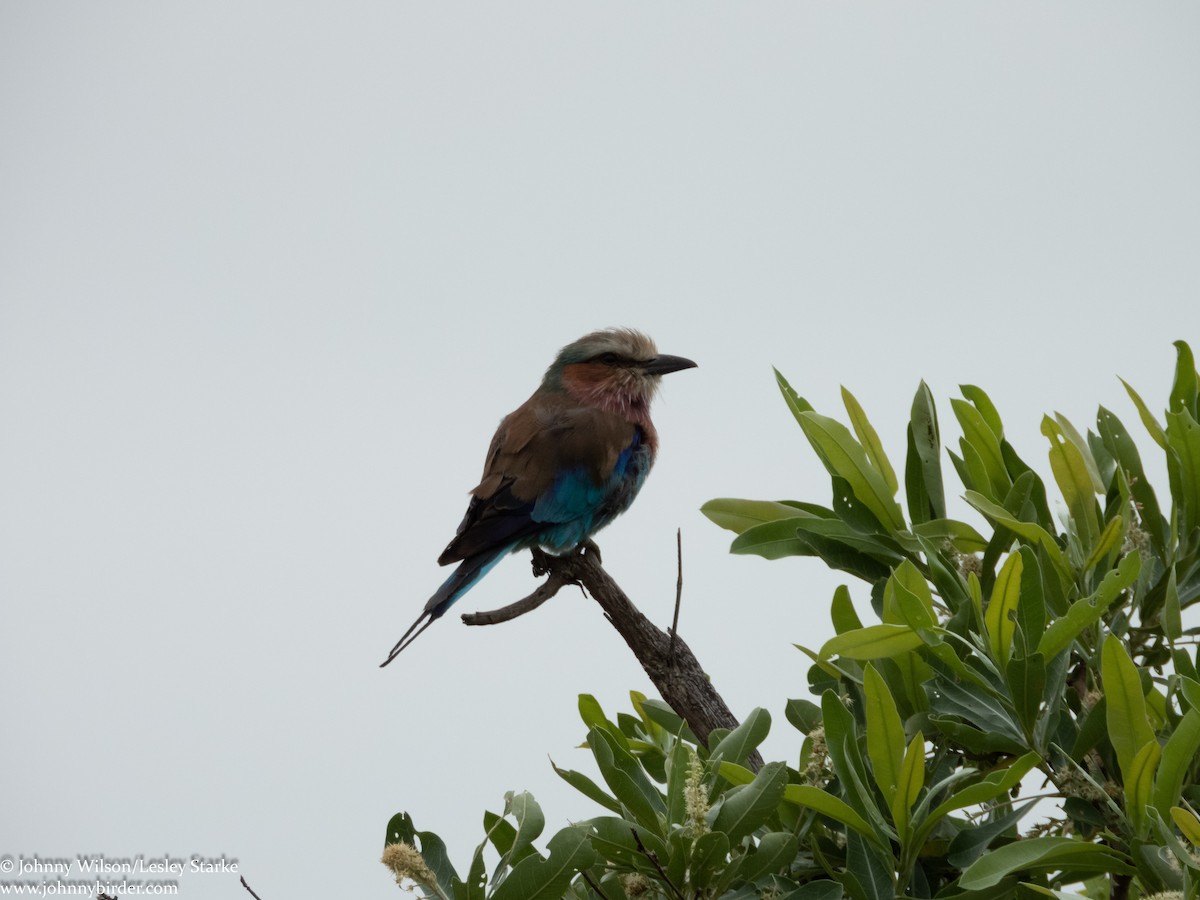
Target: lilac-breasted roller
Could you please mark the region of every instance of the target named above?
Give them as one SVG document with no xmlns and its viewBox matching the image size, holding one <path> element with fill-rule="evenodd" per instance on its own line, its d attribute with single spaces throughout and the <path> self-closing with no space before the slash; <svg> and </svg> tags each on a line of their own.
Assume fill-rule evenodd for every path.
<svg viewBox="0 0 1200 900">
<path fill-rule="evenodd" d="M 533 396 L 502 420 L 488 450 L 481 482 L 472 490 L 468 508 L 455 536 L 437 561 L 442 565 L 458 562 L 457 568 L 427 602 L 420 616 L 397 643 L 382 665 L 387 665 L 493 567 L 504 554 L 536 546 L 558 555 L 577 548 L 629 507 L 646 478 L 656 455 L 658 438 L 648 410 L 663 374 L 697 366 L 687 358 L 659 354 L 651 338 L 631 329 L 612 329 L 593 332 L 561 349 Z"/>
</svg>

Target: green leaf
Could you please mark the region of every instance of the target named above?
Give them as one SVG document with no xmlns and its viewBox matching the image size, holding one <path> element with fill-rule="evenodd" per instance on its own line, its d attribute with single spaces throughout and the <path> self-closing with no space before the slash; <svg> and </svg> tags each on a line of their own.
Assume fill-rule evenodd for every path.
<svg viewBox="0 0 1200 900">
<path fill-rule="evenodd" d="M 909 829 L 910 813 L 916 803 L 924 784 L 925 769 L 924 744 L 923 734 L 918 731 L 908 746 L 902 762 L 895 792 L 890 804 L 892 816 L 902 843 L 906 843 Z"/>
<path fill-rule="evenodd" d="M 1163 612 L 1163 624 L 1164 632 L 1169 641 L 1179 640 L 1183 636 L 1182 611 L 1177 586 L 1175 568 L 1172 566 L 1169 573 L 1165 590 Z"/>
<path fill-rule="evenodd" d="M 721 527 L 739 534 L 755 526 L 769 522 L 797 517 L 799 507 L 781 502 L 718 498 L 709 501 L 700 508 L 701 512 L 714 523 Z"/>
<path fill-rule="evenodd" d="M 1108 522 L 1097 539 L 1082 567 L 1082 571 L 1087 572 L 1099 566 L 1107 558 L 1109 554 L 1120 545 L 1125 533 L 1123 517 L 1116 515 Z"/>
<path fill-rule="evenodd" d="M 994 660 L 1002 666 L 1006 663 L 1011 653 L 1016 614 L 1020 598 L 1020 587 L 1023 562 L 1021 553 L 1011 553 L 998 574 L 985 613 L 985 622 L 988 632 L 989 646 Z"/>
<path fill-rule="evenodd" d="M 923 644 L 922 637 L 905 625 L 879 624 L 848 632 L 836 636 L 825 643 L 820 650 L 820 659 L 829 659 L 835 656 L 841 656 L 849 659 L 866 660 L 893 656 L 916 648 Z"/>
<path fill-rule="evenodd" d="M 1200 418 L 1200 404 L 1197 399 L 1200 395 L 1200 377 L 1197 373 L 1194 359 L 1190 346 L 1184 341 L 1180 340 L 1173 343 L 1177 351 L 1177 360 L 1175 374 L 1170 394 L 1169 411 L 1173 413 L 1187 412 L 1194 418 Z"/>
<path fill-rule="evenodd" d="M 1100 871 L 1127 874 L 1135 872 L 1122 856 L 1104 846 L 1061 837 L 1040 837 L 1025 839 L 993 849 L 970 866 L 959 879 L 959 886 L 966 890 L 979 890 L 996 885 L 1008 875 L 1019 872 L 1041 872 L 1071 868 L 1094 872 Z"/>
<path fill-rule="evenodd" d="M 585 693 L 578 695 L 578 709 L 582 720 L 588 728 L 595 726 L 612 726 L 605 715 L 600 704 L 593 695 Z"/>
<path fill-rule="evenodd" d="M 895 796 L 905 753 L 905 740 L 904 729 L 893 698 L 886 684 L 874 667 L 869 664 L 864 669 L 863 690 L 864 688 L 867 753 L 871 763 L 875 781 L 890 806 Z"/>
<path fill-rule="evenodd" d="M 505 816 L 511 815 L 518 823 L 512 846 L 505 861 L 510 865 L 533 852 L 532 843 L 542 833 L 545 823 L 544 815 L 539 805 L 528 792 L 508 792 L 505 796 Z"/>
<path fill-rule="evenodd" d="M 1200 426 L 1188 411 L 1167 414 L 1166 439 L 1172 453 L 1168 454 L 1168 469 L 1175 468 L 1178 473 L 1178 495 L 1173 498 L 1179 506 L 1181 534 L 1190 535 L 1200 524 Z"/>
<path fill-rule="evenodd" d="M 1184 781 L 1200 750 L 1200 710 L 1193 708 L 1188 710 L 1179 722 L 1163 747 L 1154 789 L 1154 805 L 1165 818 L 1169 814 L 1171 807 L 1179 804 Z"/>
<path fill-rule="evenodd" d="M 1137 409 L 1141 420 L 1155 442 L 1163 449 L 1167 449 L 1166 435 L 1162 427 L 1154 417 L 1142 399 L 1132 387 L 1122 379 L 1120 379 Z"/>
<path fill-rule="evenodd" d="M 985 420 L 980 411 L 966 401 L 954 399 L 950 403 L 964 433 L 960 443 L 964 460 L 970 457 L 979 461 L 971 464 L 979 473 L 980 480 L 988 485 L 992 496 L 999 498 L 1005 496 L 1012 484 L 1002 456 L 999 438 Z"/>
<path fill-rule="evenodd" d="M 785 711 L 786 718 L 797 730 L 806 735 L 814 729 L 821 722 L 821 711 L 817 705 L 805 699 L 789 699 L 786 704 Z"/>
<path fill-rule="evenodd" d="M 715 875 L 726 866 L 730 848 L 729 838 L 721 832 L 708 832 L 697 837 L 692 849 L 691 864 L 691 882 L 702 892 L 709 885 Z"/>
<path fill-rule="evenodd" d="M 973 491 L 967 491 L 964 495 L 965 500 L 993 523 L 1005 527 L 1031 543 L 1044 549 L 1064 585 L 1072 581 L 1071 571 L 1063 557 L 1060 548 L 1052 535 L 1036 523 L 1023 521 L 1016 518 L 1003 507 L 992 502 L 982 495 Z"/>
<path fill-rule="evenodd" d="M 1146 824 L 1146 810 L 1152 799 L 1153 782 L 1161 757 L 1162 750 L 1156 741 L 1152 740 L 1140 748 L 1132 759 L 1128 775 L 1123 772 L 1126 795 L 1126 809 L 1137 831 L 1144 836 Z"/>
<path fill-rule="evenodd" d="M 1118 763 L 1127 783 L 1131 776 L 1134 759 L 1143 746 L 1155 739 L 1147 716 L 1145 699 L 1139 674 L 1120 639 L 1110 634 L 1105 638 L 1101 652 L 1101 672 L 1107 707 L 1107 725 L 1109 738 L 1117 755 Z"/>
<path fill-rule="evenodd" d="M 620 814 L 622 810 L 621 805 L 617 800 L 606 793 L 587 776 L 577 771 L 560 769 L 551 759 L 552 769 L 565 781 L 585 796 L 612 812 Z"/>
<path fill-rule="evenodd" d="M 786 872 L 795 858 L 799 847 L 799 842 L 795 835 L 788 832 L 768 832 L 759 840 L 755 852 L 744 857 L 737 873 L 737 878 L 752 882 L 773 873 Z"/>
<path fill-rule="evenodd" d="M 665 702 L 653 698 L 649 698 L 641 703 L 641 709 L 648 718 L 669 733 L 678 737 L 687 742 L 694 744 L 698 743 L 689 726 Z"/>
<path fill-rule="evenodd" d="M 868 822 L 851 807 L 841 799 L 813 786 L 796 784 L 788 784 L 783 791 L 783 799 L 789 803 L 808 808 L 837 821 L 877 843 L 881 840 Z"/>
<path fill-rule="evenodd" d="M 960 553 L 973 553 L 982 552 L 988 547 L 988 541 L 978 531 L 968 524 L 952 519 L 941 518 L 914 525 L 912 529 L 913 533 L 937 543 L 948 542 Z"/>
<path fill-rule="evenodd" d="M 512 848 L 517 836 L 517 829 L 503 817 L 489 811 L 484 811 L 483 823 L 486 839 L 491 842 L 502 858 L 501 866 L 507 864 L 503 861 L 510 856 Z M 528 848 L 532 851 L 532 847 Z"/>
<path fill-rule="evenodd" d="M 862 624 L 855 610 L 851 599 L 849 590 L 846 585 L 839 585 L 835 590 L 831 606 L 831 620 L 836 633 L 840 634 L 845 632 L 863 628 Z"/>
<path fill-rule="evenodd" d="M 1068 647 L 1083 630 L 1098 621 L 1104 613 L 1119 597 L 1121 592 L 1135 581 L 1140 570 L 1140 556 L 1136 553 L 1129 553 L 1122 559 L 1117 568 L 1107 573 L 1093 597 L 1079 599 L 1072 604 L 1065 615 L 1053 622 L 1047 627 L 1038 644 L 1038 650 L 1047 660 L 1052 659 Z"/>
<path fill-rule="evenodd" d="M 712 823 L 712 829 L 726 834 L 732 845 L 768 821 L 782 801 L 788 778 L 786 766 L 782 763 L 773 762 L 765 765 L 750 784 L 735 787 L 722 796 L 721 804 Z"/>
<path fill-rule="evenodd" d="M 788 407 L 799 423 L 802 413 L 814 409 L 806 400 L 798 395 L 779 371 L 774 369 L 777 384 Z"/>
<path fill-rule="evenodd" d="M 401 842 L 409 844 L 417 848 L 443 889 L 448 889 L 459 879 L 450 861 L 445 844 L 439 836 L 432 832 L 421 832 L 416 830 L 412 820 L 408 813 L 398 813 L 390 819 L 386 828 L 385 845 Z"/>
<path fill-rule="evenodd" d="M 892 466 L 887 458 L 877 434 L 859 403 L 849 390 L 843 386 L 841 390 L 843 401 L 855 433 L 874 468 L 882 475 L 893 496 L 898 490 L 898 482 Z"/>
<path fill-rule="evenodd" d="M 904 623 L 917 630 L 924 628 L 931 629 L 937 625 L 937 617 L 929 584 L 910 559 L 905 559 L 895 570 L 891 578 L 895 599 Z"/>
<path fill-rule="evenodd" d="M 593 726 L 589 732 L 587 740 L 605 782 L 613 794 L 636 819 L 639 823 L 657 833 L 660 829 L 658 815 L 665 812 L 665 804 L 661 796 L 636 760 L 621 746 L 613 735 L 600 726 Z"/>
<path fill-rule="evenodd" d="M 1182 833 L 1193 846 L 1200 847 L 1200 820 L 1189 810 L 1178 807 L 1172 807 L 1170 811 L 1171 817 Z"/>
<path fill-rule="evenodd" d="M 721 759 L 740 764 L 759 746 L 769 733 L 771 724 L 770 714 L 763 708 L 755 708 L 742 722 L 720 741 L 711 751 L 711 759 Z"/>
<path fill-rule="evenodd" d="M 1024 658 L 1014 658 L 1007 663 L 1006 674 L 1018 717 L 1027 734 L 1032 734 L 1037 721 L 1041 702 L 1046 683 L 1046 670 L 1044 657 L 1036 653 Z"/>
<path fill-rule="evenodd" d="M 928 386 L 922 380 L 914 397 L 907 433 L 907 453 L 905 471 L 906 496 L 911 520 L 916 524 L 945 518 L 946 513 L 940 455 L 941 451 L 940 438 L 935 404 Z"/>
<path fill-rule="evenodd" d="M 922 845 L 939 821 L 952 811 L 989 802 L 1011 791 L 1021 780 L 1041 759 L 1036 753 L 1030 752 L 1015 760 L 1005 768 L 996 770 L 980 781 L 956 791 L 926 816 L 922 816 L 916 832 L 915 844 Z M 928 797 L 937 792 L 935 786 Z"/>
<path fill-rule="evenodd" d="M 831 475 L 842 477 L 850 486 L 856 498 L 890 531 L 900 531 L 905 527 L 899 507 L 892 498 L 892 494 L 883 476 L 872 467 L 865 451 L 845 427 L 835 420 L 812 411 L 799 413 L 798 418 L 806 436 Z"/>
<path fill-rule="evenodd" d="M 534 855 L 521 861 L 491 895 L 491 900 L 561 900 L 570 883 L 578 872 L 596 863 L 598 858 L 584 829 L 576 826 L 568 826 L 553 836 L 547 846 L 549 855 L 546 860 Z"/>
<path fill-rule="evenodd" d="M 1086 553 L 1093 547 L 1100 532 L 1098 511 L 1095 496 L 1096 491 L 1089 468 L 1080 449 L 1068 440 L 1059 424 L 1046 415 L 1042 422 L 1041 430 L 1051 443 L 1049 457 L 1052 471 L 1069 509 L 1071 520 L 1077 530 L 1082 548 Z"/>
</svg>

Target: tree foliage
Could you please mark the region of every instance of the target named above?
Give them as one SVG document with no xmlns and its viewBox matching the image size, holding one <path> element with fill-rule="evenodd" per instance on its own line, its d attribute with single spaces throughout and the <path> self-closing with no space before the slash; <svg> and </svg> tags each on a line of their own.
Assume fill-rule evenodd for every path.
<svg viewBox="0 0 1200 900">
<path fill-rule="evenodd" d="M 609 718 L 590 695 L 578 704 L 600 783 L 578 771 L 555 771 L 601 810 L 597 816 L 562 828 L 538 851 L 545 816 L 529 794 L 508 794 L 502 813 L 484 815 L 485 836 L 463 877 L 451 866 L 441 840 L 398 814 L 388 825 L 387 842 L 416 845 L 428 866 L 396 870 L 432 896 L 469 900 L 528 898 L 715 897 L 873 900 L 896 897 L 1142 897 L 1165 891 L 1200 896 L 1200 685 L 1193 629 L 1183 625 L 1183 611 L 1200 600 L 1200 383 L 1190 347 L 1178 341 L 1175 375 L 1163 420 L 1126 384 L 1140 420 L 1165 462 L 1169 489 L 1160 502 L 1130 431 L 1104 407 L 1085 436 L 1060 415 L 1042 419 L 1055 495 L 1006 439 L 1001 417 L 983 389 L 965 385 L 949 405 L 961 433 L 945 471 L 938 414 L 930 391 L 921 383 L 911 407 L 904 469 L 898 476 L 858 401 L 843 390 L 848 425 L 819 413 L 777 373 L 786 404 L 832 479 L 832 503 L 714 499 L 702 509 L 713 522 L 736 533 L 732 551 L 766 557 L 812 556 L 869 584 L 869 620 L 865 624 L 847 586 L 837 588 L 829 610 L 836 635 L 820 647 L 801 648 L 811 659 L 807 698 L 788 701 L 785 718 L 802 735 L 795 765 L 772 761 L 755 773 L 746 762 L 772 726 L 764 709 L 700 745 L 681 718 L 662 702 L 632 694 L 633 713 Z M 948 474 L 956 475 L 983 528 L 948 517 L 945 494 Z"/>
</svg>

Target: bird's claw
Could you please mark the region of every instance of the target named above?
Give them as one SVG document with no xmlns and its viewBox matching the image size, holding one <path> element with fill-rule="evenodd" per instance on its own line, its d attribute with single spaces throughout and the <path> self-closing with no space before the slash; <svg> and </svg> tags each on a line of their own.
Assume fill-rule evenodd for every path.
<svg viewBox="0 0 1200 900">
<path fill-rule="evenodd" d="M 535 545 L 531 549 L 531 565 L 533 573 L 535 577 L 541 577 L 549 572 L 549 554 L 540 547 Z"/>
</svg>

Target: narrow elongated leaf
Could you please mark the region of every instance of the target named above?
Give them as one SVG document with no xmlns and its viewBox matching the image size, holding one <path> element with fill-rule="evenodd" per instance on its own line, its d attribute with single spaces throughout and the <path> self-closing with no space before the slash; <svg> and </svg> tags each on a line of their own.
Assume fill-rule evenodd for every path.
<svg viewBox="0 0 1200 900">
<path fill-rule="evenodd" d="M 1200 750 L 1200 710 L 1193 708 L 1187 711 L 1163 747 L 1154 789 L 1154 805 L 1164 818 L 1169 815 L 1171 807 L 1179 804 L 1182 787 L 1187 774 Z"/>
<path fill-rule="evenodd" d="M 864 687 L 867 750 L 876 783 L 890 805 L 895 796 L 905 753 L 904 729 L 893 698 L 886 684 L 874 667 L 869 664 L 864 668 Z"/>
<path fill-rule="evenodd" d="M 661 796 L 641 767 L 608 731 L 599 726 L 593 726 L 588 735 L 588 742 L 604 780 L 613 794 L 636 819 L 642 825 L 657 832 L 660 828 L 658 815 L 665 812 L 665 804 Z"/>
<path fill-rule="evenodd" d="M 699 509 L 705 516 L 719 526 L 739 534 L 755 526 L 769 522 L 797 517 L 801 510 L 800 506 L 774 501 L 745 500 L 729 498 L 719 498 L 708 501 Z"/>
<path fill-rule="evenodd" d="M 532 852 L 532 842 L 541 835 L 545 824 L 545 819 L 540 806 L 528 792 L 508 792 L 505 797 L 505 815 L 511 815 L 517 822 L 517 829 L 506 861 L 511 865 Z"/>
<path fill-rule="evenodd" d="M 800 422 L 800 415 L 814 408 L 793 389 L 786 379 L 778 370 L 774 369 L 777 384 L 786 403 L 795 418 Z"/>
<path fill-rule="evenodd" d="M 988 540 L 969 524 L 955 520 L 942 518 L 929 521 L 914 525 L 912 529 L 913 533 L 935 542 L 950 542 L 959 553 L 975 553 L 982 552 L 987 548 Z"/>
<path fill-rule="evenodd" d="M 561 778 L 585 796 L 614 813 L 621 814 L 621 805 L 617 800 L 606 793 L 587 776 L 577 771 L 561 769 L 551 761 L 552 768 Z"/>
<path fill-rule="evenodd" d="M 1166 434 L 1162 427 L 1157 421 L 1137 392 L 1124 380 L 1120 379 L 1128 394 L 1136 406 L 1141 420 L 1155 442 L 1163 449 L 1167 450 Z"/>
<path fill-rule="evenodd" d="M 723 796 L 723 802 L 712 824 L 712 829 L 726 834 L 732 845 L 765 823 L 775 812 L 783 798 L 788 779 L 786 767 L 783 763 L 773 762 L 765 765 L 750 784 L 733 788 Z"/>
<path fill-rule="evenodd" d="M 907 433 L 907 453 L 905 471 L 906 496 L 912 521 L 917 524 L 945 518 L 946 513 L 941 465 L 941 445 L 935 404 L 928 386 L 922 380 L 914 397 Z"/>
<path fill-rule="evenodd" d="M 1068 647 L 1084 629 L 1098 621 L 1104 613 L 1119 597 L 1121 592 L 1135 581 L 1140 570 L 1140 556 L 1136 553 L 1129 553 L 1121 561 L 1117 568 L 1106 575 L 1096 592 L 1091 598 L 1082 598 L 1071 605 L 1066 614 L 1049 625 L 1038 644 L 1038 651 L 1048 660 L 1053 658 Z"/>
<path fill-rule="evenodd" d="M 737 877 L 752 882 L 770 874 L 786 871 L 794 860 L 798 849 L 798 838 L 789 832 L 769 832 L 760 838 L 755 852 L 746 856 L 738 870 Z"/>
<path fill-rule="evenodd" d="M 904 528 L 903 518 L 882 475 L 872 467 L 866 453 L 846 428 L 834 419 L 809 411 L 798 416 L 802 429 L 831 474 L 843 478 L 850 486 L 856 498 L 890 531 L 898 531 Z"/>
<path fill-rule="evenodd" d="M 1129 773 L 1124 778 L 1126 797 L 1126 809 L 1136 829 L 1144 835 L 1147 821 L 1146 811 L 1152 799 L 1153 783 L 1161 757 L 1161 749 L 1156 741 L 1152 740 L 1140 748 L 1132 760 Z"/>
<path fill-rule="evenodd" d="M 989 645 L 994 660 L 1002 666 L 1006 663 L 1011 653 L 1016 614 L 1020 598 L 1020 590 L 1023 562 L 1021 553 L 1011 553 L 998 574 L 985 613 L 985 621 L 988 633 Z"/>
<path fill-rule="evenodd" d="M 784 788 L 783 799 L 787 802 L 814 810 L 843 824 L 871 840 L 878 842 L 879 837 L 868 822 L 843 800 L 820 789 L 809 785 L 789 784 Z"/>
<path fill-rule="evenodd" d="M 1022 840 L 993 849 L 970 866 L 959 879 L 959 886 L 966 890 L 981 890 L 996 885 L 1008 875 L 1019 872 L 1043 872 L 1073 866 L 1092 871 L 1104 871 L 1125 874 L 1135 871 L 1122 856 L 1104 846 L 1061 837 L 1040 837 Z"/>
<path fill-rule="evenodd" d="M 1193 846 L 1200 847 L 1200 820 L 1189 810 L 1178 807 L 1172 807 L 1170 811 L 1171 817 L 1182 833 Z"/>
<path fill-rule="evenodd" d="M 1182 533 L 1190 535 L 1193 529 L 1200 527 L 1200 426 L 1188 410 L 1167 414 L 1166 440 L 1171 451 L 1168 461 L 1169 471 L 1173 460 L 1178 473 L 1179 485 L 1177 501 L 1181 514 Z"/>
<path fill-rule="evenodd" d="M 829 659 L 835 656 L 842 656 L 849 659 L 867 660 L 893 656 L 914 649 L 923 644 L 922 637 L 905 625 L 879 624 L 848 632 L 836 636 L 825 643 L 820 650 L 820 659 Z"/>
<path fill-rule="evenodd" d="M 1058 423 L 1046 415 L 1042 422 L 1041 432 L 1050 440 L 1051 448 L 1049 455 L 1052 471 L 1070 511 L 1071 520 L 1077 529 L 1082 547 L 1085 552 L 1090 551 L 1099 535 L 1098 513 L 1092 476 L 1079 448 L 1067 439 Z"/>
<path fill-rule="evenodd" d="M 893 495 L 898 491 L 898 481 L 877 434 L 857 400 L 850 391 L 843 386 L 841 390 L 843 401 L 855 433 L 874 468 L 880 473 Z"/>
<path fill-rule="evenodd" d="M 968 402 L 956 399 L 951 401 L 952 408 L 963 430 L 962 447 L 965 461 L 973 450 L 982 477 L 988 485 L 992 496 L 1003 497 L 1011 486 L 1012 482 L 1009 476 L 1002 456 L 999 439 L 978 410 Z"/>
<path fill-rule="evenodd" d="M 1173 343 L 1177 351 L 1177 362 L 1170 397 L 1169 411 L 1173 413 L 1188 412 L 1194 419 L 1200 417 L 1200 377 L 1197 373 L 1194 359 L 1190 346 L 1184 341 L 1180 340 Z"/>
<path fill-rule="evenodd" d="M 982 495 L 968 490 L 964 495 L 965 500 L 996 525 L 1003 526 L 1031 543 L 1044 549 L 1059 576 L 1060 581 L 1064 584 L 1069 584 L 1072 579 L 1071 572 L 1054 537 L 1038 524 L 1017 519 L 1005 508 L 992 502 Z"/>
<path fill-rule="evenodd" d="M 771 724 L 770 714 L 765 709 L 755 708 L 742 722 L 712 748 L 711 757 L 741 764 L 762 742 L 768 735 Z"/>
<path fill-rule="evenodd" d="M 924 740 L 922 733 L 918 731 L 908 746 L 903 759 L 895 793 L 891 801 L 891 814 L 902 843 L 907 842 L 911 812 L 923 788 L 925 771 Z"/>
<path fill-rule="evenodd" d="M 1112 634 L 1104 639 L 1101 652 L 1101 669 L 1107 708 L 1107 725 L 1109 738 L 1116 753 L 1119 765 L 1127 783 L 1131 776 L 1134 759 L 1143 746 L 1155 739 L 1149 722 L 1140 676 L 1121 641 Z"/>
<path fill-rule="evenodd" d="M 859 629 L 864 627 L 855 610 L 851 599 L 849 590 L 846 585 L 839 585 L 835 590 L 831 606 L 831 621 L 837 634 Z"/>
</svg>

